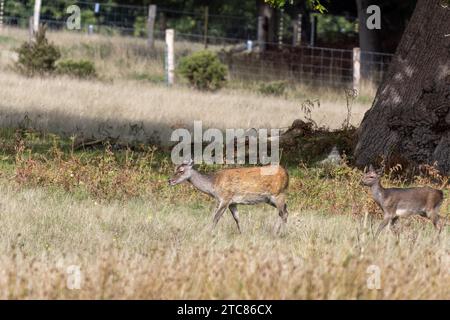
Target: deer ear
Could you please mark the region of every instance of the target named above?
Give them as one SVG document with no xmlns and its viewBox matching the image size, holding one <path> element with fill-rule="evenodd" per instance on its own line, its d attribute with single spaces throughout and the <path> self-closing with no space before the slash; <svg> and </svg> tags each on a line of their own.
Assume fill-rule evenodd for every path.
<svg viewBox="0 0 450 320">
<path fill-rule="evenodd" d="M 188 159 L 183 160 L 183 164 L 182 162 L 183 165 L 192 167 L 194 165 L 194 161 L 190 158 Z"/>
</svg>

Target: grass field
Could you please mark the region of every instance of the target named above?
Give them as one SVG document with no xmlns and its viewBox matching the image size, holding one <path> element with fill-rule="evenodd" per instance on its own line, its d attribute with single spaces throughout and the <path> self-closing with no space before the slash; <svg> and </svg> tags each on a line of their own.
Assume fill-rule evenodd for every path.
<svg viewBox="0 0 450 320">
<path fill-rule="evenodd" d="M 152 299 L 170 298 L 175 299 L 363 299 L 449 299 L 448 234 L 444 234 L 438 242 L 431 227 L 416 223 L 405 229 L 399 241 L 387 232 L 375 243 L 359 218 L 292 209 L 287 230 L 283 236 L 274 235 L 273 229 L 277 216 L 273 209 L 259 207 L 242 210 L 243 235 L 237 234 L 231 216 L 225 216 L 213 234 L 209 231 L 211 206 L 209 202 L 179 206 L 143 199 L 99 204 L 89 199 L 80 201 L 70 194 L 46 191 L 41 189 L 18 189 L 3 184 L 0 188 L 2 196 L 0 247 L 2 251 L 0 280 L 1 298 L 40 298 L 49 299 L 78 298 L 113 299 L 137 298 Z M 71 265 L 79 266 L 81 273 L 80 289 L 67 289 Z M 372 271 L 373 266 L 380 267 L 380 290 L 372 289 L 367 284 Z"/>
<path fill-rule="evenodd" d="M 149 54 L 144 40 L 124 37 L 87 36 L 83 34 L 67 32 L 48 32 L 48 38 L 62 49 L 63 58 L 88 59 L 94 62 L 100 76 L 99 80 L 83 81 L 61 77 L 50 77 L 43 79 L 29 79 L 16 74 L 13 69 L 14 57 L 13 50 L 27 39 L 27 33 L 22 30 L 5 28 L 0 34 L 0 49 L 3 57 L 0 61 L 0 95 L 0 127 L 17 127 L 25 122 L 32 127 L 68 136 L 73 134 L 99 138 L 106 136 L 118 137 L 126 142 L 135 139 L 141 142 L 156 140 L 167 143 L 174 127 L 192 128 L 194 120 L 202 120 L 204 128 L 287 128 L 294 120 L 306 115 L 301 106 L 306 100 L 315 101 L 315 106 L 311 111 L 311 117 L 320 125 L 338 129 L 350 113 L 352 125 L 357 126 L 371 104 L 375 91 L 370 85 L 366 85 L 357 99 L 351 102 L 349 111 L 344 90 L 298 86 L 291 85 L 284 97 L 263 96 L 254 89 L 258 85 L 232 80 L 226 89 L 213 93 L 196 92 L 181 84 L 173 88 L 168 88 L 162 83 L 164 67 L 162 49 L 163 45 L 159 42 L 154 53 Z M 181 42 L 176 45 L 178 55 L 198 49 L 198 45 Z"/>
<path fill-rule="evenodd" d="M 50 39 L 64 48 L 65 57 L 88 57 L 96 62 L 101 79 L 84 81 L 61 77 L 27 78 L 16 74 L 11 67 L 11 50 L 26 39 L 26 32 L 4 28 L 0 35 L 0 178 L 0 298 L 11 299 L 84 299 L 169 298 L 182 299 L 450 299 L 450 248 L 448 226 L 438 237 L 430 222 L 419 217 L 401 221 L 399 238 L 386 229 L 376 241 L 372 234 L 380 221 L 380 213 L 360 181 L 362 173 L 348 164 L 336 168 L 318 166 L 306 155 L 287 162 L 290 179 L 288 206 L 290 214 L 286 229 L 279 233 L 275 232 L 279 217 L 273 208 L 268 206 L 241 206 L 240 211 L 243 234 L 239 234 L 230 213 L 224 216 L 215 230 L 211 230 L 213 201 L 186 184 L 169 188 L 167 181 L 173 169 L 169 155 L 157 147 L 146 145 L 129 149 L 115 149 L 107 144 L 96 149 L 74 150 L 70 136 L 76 134 L 91 137 L 111 136 L 144 142 L 154 139 L 166 140 L 171 129 L 192 126 L 193 120 L 202 120 L 205 128 L 283 128 L 305 115 L 300 106 L 304 100 L 320 100 L 320 107 L 312 110 L 311 116 L 321 126 L 339 128 L 347 116 L 347 104 L 343 92 L 325 89 L 292 87 L 284 97 L 266 97 L 241 84 L 234 84 L 216 93 L 201 93 L 180 85 L 170 89 L 160 83 L 162 65 L 157 58 L 143 54 L 144 40 L 116 37 L 87 37 L 79 34 L 49 33 Z M 429 170 L 409 180 L 396 176 L 394 170 L 382 180 L 388 186 L 427 185 L 444 189 L 446 198 L 441 214 L 448 215 L 450 209 L 448 180 Z M 368 87 L 367 91 L 352 103 L 351 123 L 357 127 L 375 92 Z M 211 171 L 220 167 L 201 165 L 200 170 Z M 312 139 L 309 144 L 312 148 L 319 143 Z"/>
<path fill-rule="evenodd" d="M 1 73 L 0 78 L 0 92 L 2 96 L 0 103 L 0 125 L 4 127 L 15 127 L 24 122 L 25 114 L 29 120 L 28 124 L 34 128 L 67 135 L 75 134 L 90 137 L 117 137 L 128 142 L 135 139 L 145 142 L 152 138 L 167 142 L 174 127 L 192 128 L 194 120 L 202 120 L 204 128 L 287 128 L 296 119 L 304 115 L 301 109 L 301 100 L 259 96 L 255 93 L 231 90 L 217 93 L 203 93 L 184 88 L 171 89 L 166 87 L 144 84 L 133 81 L 118 81 L 111 83 L 80 81 L 65 78 L 45 79 L 30 79 L 11 73 Z M 312 111 L 312 116 L 318 124 L 336 128 L 343 123 L 347 115 L 344 101 L 341 105 L 326 100 L 321 102 L 321 106 Z M 352 114 L 352 122 L 357 125 L 362 118 L 367 106 L 355 104 Z M 26 87 L 27 94 L 23 94 Z"/>
<path fill-rule="evenodd" d="M 411 219 L 401 222 L 399 239 L 387 229 L 376 242 L 372 234 L 379 221 L 379 214 L 364 188 L 359 184 L 361 173 L 349 167 L 334 169 L 315 168 L 302 165 L 290 167 L 289 218 L 287 228 L 280 233 L 275 232 L 279 217 L 273 208 L 268 206 L 240 206 L 243 234 L 238 234 L 231 215 L 225 215 L 215 230 L 211 230 L 213 202 L 187 185 L 169 187 L 167 183 L 172 167 L 166 155 L 154 150 L 140 152 L 99 150 L 70 152 L 70 143 L 31 134 L 22 139 L 3 131 L 0 179 L 0 270 L 0 298 L 93 298 L 97 299 L 128 298 L 321 299 L 449 299 L 449 231 L 444 229 L 439 238 L 428 220 Z M 71 286 L 74 268 L 80 271 L 81 279 L 79 290 Z M 412 184 L 439 186 L 419 177 Z M 404 185 L 402 181 L 385 179 L 385 184 Z M 450 203 L 446 200 L 443 211 L 448 210 Z M 212 170 L 204 165 L 201 170 Z M 375 280 L 379 270 L 379 283 Z"/>
</svg>

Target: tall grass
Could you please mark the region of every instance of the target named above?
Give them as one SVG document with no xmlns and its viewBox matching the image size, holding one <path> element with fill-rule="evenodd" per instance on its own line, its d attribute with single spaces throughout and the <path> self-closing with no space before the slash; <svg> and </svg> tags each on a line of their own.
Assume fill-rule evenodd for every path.
<svg viewBox="0 0 450 320">
<path fill-rule="evenodd" d="M 364 299 L 448 299 L 449 267 L 448 233 L 444 232 L 438 240 L 430 225 L 415 222 L 404 228 L 399 239 L 386 231 L 376 243 L 372 238 L 369 223 L 364 227 L 363 216 L 334 215 L 308 210 L 291 209 L 287 231 L 281 236 L 273 232 L 278 217 L 275 211 L 267 207 L 241 207 L 242 235 L 237 234 L 231 215 L 223 218 L 214 232 L 209 232 L 212 204 L 191 202 L 186 205 L 174 205 L 167 201 L 155 201 L 150 198 L 119 202 L 99 203 L 91 199 L 80 200 L 70 193 L 16 187 L 12 185 L 1 183 L 2 203 L 0 233 L 0 297 L 10 299 L 25 298 L 62 299 L 66 298 L 121 299 L 131 298 L 158 299 Z M 70 289 L 70 279 L 73 275 L 69 266 L 76 266 L 81 272 L 80 289 Z M 374 265 L 380 272 L 380 287 L 371 287 L 370 279 Z M 179 189 L 172 193 L 183 193 Z"/>
<path fill-rule="evenodd" d="M 202 120 L 204 128 L 212 127 L 221 129 L 228 128 L 287 128 L 294 120 L 305 116 L 301 109 L 302 99 L 284 99 L 262 96 L 255 93 L 238 91 L 223 91 L 216 93 L 205 93 L 194 91 L 184 87 L 170 88 L 146 84 L 134 81 L 117 81 L 110 83 L 91 81 L 83 81 L 65 78 L 30 79 L 11 73 L 5 72 L 0 75 L 0 92 L 2 96 L 0 103 L 0 127 L 16 127 L 23 123 L 25 115 L 27 124 L 36 129 L 46 130 L 53 133 L 91 137 L 117 137 L 125 141 L 135 140 L 147 143 L 153 136 L 167 142 L 173 129 L 181 127 L 191 129 L 195 120 Z M 347 116 L 346 101 L 339 103 L 320 98 L 322 93 L 318 92 L 311 99 L 321 99 L 320 108 L 312 109 L 312 116 L 318 124 L 336 128 L 340 126 Z M 351 112 L 351 120 L 356 126 L 369 106 L 355 102 Z"/>
<path fill-rule="evenodd" d="M 376 242 L 372 236 L 380 213 L 360 183 L 361 172 L 346 165 L 339 167 L 316 167 L 301 160 L 289 166 L 290 182 L 288 205 L 290 213 L 287 229 L 281 235 L 273 231 L 279 218 L 273 208 L 266 206 L 240 206 L 243 234 L 239 235 L 230 214 L 224 216 L 215 231 L 210 231 L 213 202 L 186 184 L 171 188 L 166 184 L 172 168 L 168 155 L 148 146 L 154 139 L 167 140 L 172 128 L 191 127 L 194 120 L 202 120 L 205 127 L 231 128 L 288 127 L 294 119 L 306 116 L 324 126 L 339 127 L 347 118 L 348 111 L 344 93 L 300 87 L 292 89 L 284 98 L 266 97 L 239 86 L 216 93 L 200 93 L 181 86 L 169 88 L 153 83 L 162 69 L 158 59 L 141 50 L 143 40 L 118 37 L 109 38 L 68 33 L 50 33 L 51 40 L 64 47 L 66 57 L 92 57 L 104 77 L 96 81 L 85 81 L 63 78 L 24 78 L 9 70 L 11 48 L 27 38 L 25 32 L 5 28 L 0 35 L 0 49 L 9 51 L 0 61 L 0 197 L 0 298 L 56 299 L 71 298 L 120 299 L 131 298 L 356 299 L 449 299 L 450 268 L 448 228 L 438 237 L 429 222 L 420 218 L 401 221 L 399 239 L 386 230 Z M 118 150 L 112 145 L 92 150 L 74 150 L 74 135 L 89 137 L 114 137 L 123 141 L 137 140 L 147 146 L 136 146 L 132 149 Z M 445 189 L 446 198 L 442 214 L 448 213 L 449 206 L 447 181 L 431 171 L 409 182 L 385 176 L 385 185 L 429 185 Z M 350 109 L 351 123 L 357 125 L 371 103 L 360 98 Z M 71 264 L 81 271 L 81 289 L 69 289 Z M 380 287 L 376 289 L 367 284 L 374 270 L 380 270 Z M 301 111 L 304 99 L 320 100 L 320 107 Z M 201 170 L 209 171 L 214 168 L 202 166 Z"/>
<path fill-rule="evenodd" d="M 334 128 L 339 127 L 347 115 L 347 102 L 344 90 L 308 87 L 290 83 L 284 97 L 267 97 L 257 93 L 258 84 L 231 82 L 229 88 L 216 93 L 203 93 L 191 90 L 181 85 L 171 88 L 164 87 L 164 60 L 164 44 L 157 41 L 155 51 L 148 50 L 144 39 L 116 36 L 88 35 L 75 32 L 48 32 L 49 39 L 62 49 L 63 58 L 91 60 L 95 63 L 100 79 L 89 81 L 78 80 L 61 77 L 28 79 L 15 74 L 12 69 L 14 51 L 28 36 L 26 31 L 13 28 L 4 28 L 1 32 L 0 50 L 2 54 L 0 61 L 0 92 L 2 96 L 0 103 L 0 126 L 6 127 L 23 126 L 24 122 L 36 129 L 44 129 L 59 134 L 101 138 L 105 136 L 116 137 L 126 142 L 133 140 L 147 143 L 154 140 L 168 142 L 170 133 L 174 127 L 192 127 L 194 120 L 202 120 L 205 127 L 226 128 L 286 128 L 296 119 L 305 115 L 300 107 L 305 100 L 320 100 L 320 107 L 312 111 L 312 115 L 317 124 Z M 366 85 L 364 90 L 353 104 L 351 112 L 352 124 L 357 126 L 370 105 L 374 92 L 370 85 Z M 181 41 L 176 45 L 177 57 L 199 49 L 199 45 Z"/>
<path fill-rule="evenodd" d="M 420 218 L 401 221 L 399 238 L 386 230 L 377 241 L 372 237 L 380 214 L 360 183 L 361 173 L 349 167 L 331 168 L 289 167 L 290 183 L 288 203 L 290 214 L 286 230 L 280 234 L 275 232 L 279 217 L 273 208 L 266 206 L 240 206 L 243 235 L 239 235 L 230 214 L 224 216 L 216 230 L 210 231 L 213 202 L 186 184 L 170 188 L 167 183 L 172 167 L 164 154 L 156 150 L 128 151 L 97 150 L 72 152 L 69 141 L 28 133 L 25 137 L 9 132 L 2 133 L 0 177 L 0 253 L 0 298 L 73 298 L 118 299 L 131 298 L 318 299 L 448 299 L 449 265 L 448 228 L 438 237 L 430 222 Z M 73 265 L 81 271 L 80 289 L 70 289 Z M 412 183 L 438 187 L 430 177 L 422 176 Z M 405 185 L 405 181 L 385 178 L 384 184 Z M 379 287 L 372 282 L 375 271 L 380 273 Z M 447 186 L 443 213 L 449 209 Z"/>
</svg>

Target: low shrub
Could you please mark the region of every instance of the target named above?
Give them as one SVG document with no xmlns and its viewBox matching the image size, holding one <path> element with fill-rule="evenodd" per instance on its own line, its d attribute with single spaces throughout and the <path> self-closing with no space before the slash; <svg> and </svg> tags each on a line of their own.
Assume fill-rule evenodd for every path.
<svg viewBox="0 0 450 320">
<path fill-rule="evenodd" d="M 60 61 L 57 65 L 57 73 L 79 78 L 92 78 L 96 77 L 96 72 L 95 65 L 91 61 L 87 60 L 69 60 Z"/>
<path fill-rule="evenodd" d="M 141 81 L 147 81 L 151 83 L 157 84 L 161 84 L 165 82 L 165 78 L 164 75 L 156 74 L 152 74 L 144 72 L 140 73 L 133 73 L 130 77 L 131 79 Z"/>
<path fill-rule="evenodd" d="M 46 26 L 40 26 L 34 40 L 29 42 L 24 42 L 17 51 L 18 55 L 18 60 L 16 64 L 17 69 L 22 73 L 31 76 L 38 74 L 40 75 L 47 74 L 54 72 L 56 68 L 55 63 L 61 56 L 60 50 L 56 46 L 51 43 L 49 43 L 46 37 Z"/>
<path fill-rule="evenodd" d="M 280 96 L 284 94 L 286 90 L 286 83 L 283 81 L 273 81 L 275 82 L 263 83 L 258 87 L 258 92 L 264 95 L 267 95 Z"/>
<path fill-rule="evenodd" d="M 189 81 L 190 84 L 197 89 L 202 90 L 217 90 L 223 87 L 226 83 L 227 67 L 223 64 L 215 53 L 208 51 L 199 51 L 181 59 L 178 68 L 178 73 Z"/>
</svg>

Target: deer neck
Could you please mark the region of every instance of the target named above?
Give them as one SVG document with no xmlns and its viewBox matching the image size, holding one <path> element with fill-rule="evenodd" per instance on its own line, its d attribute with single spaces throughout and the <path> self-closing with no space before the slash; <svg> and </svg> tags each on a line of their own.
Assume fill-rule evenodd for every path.
<svg viewBox="0 0 450 320">
<path fill-rule="evenodd" d="M 385 189 L 382 186 L 379 180 L 376 183 L 371 186 L 371 191 L 374 201 L 380 205 L 383 201 L 384 197 L 384 193 Z"/>
<path fill-rule="evenodd" d="M 209 195 L 215 197 L 214 182 L 214 177 L 209 175 L 202 174 L 194 170 L 193 171 L 191 176 L 188 180 L 192 185 L 200 191 Z"/>
</svg>

